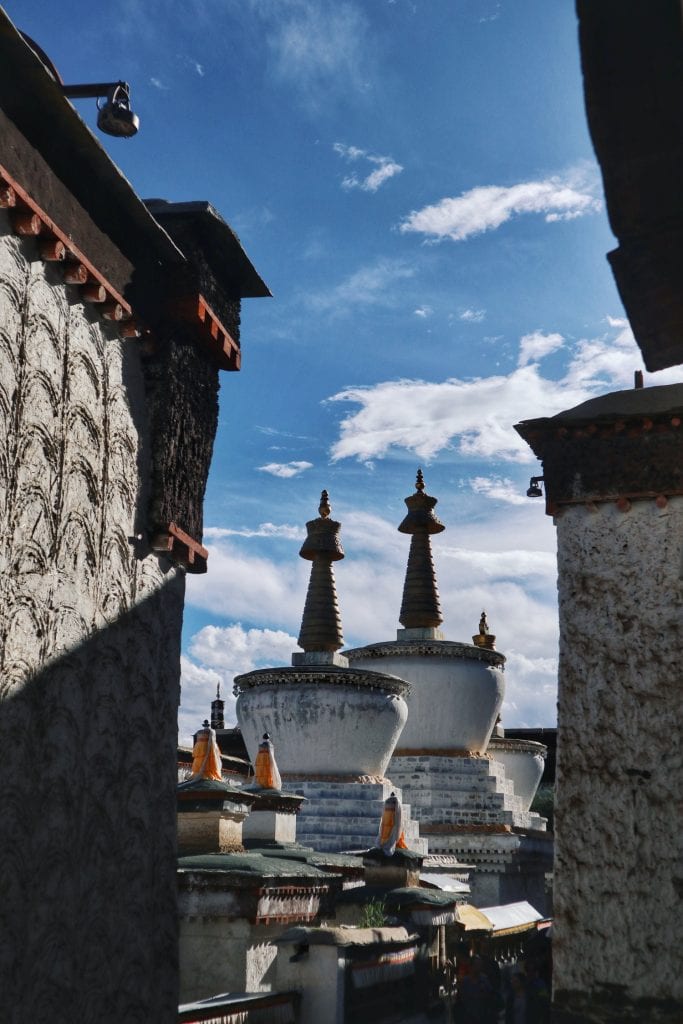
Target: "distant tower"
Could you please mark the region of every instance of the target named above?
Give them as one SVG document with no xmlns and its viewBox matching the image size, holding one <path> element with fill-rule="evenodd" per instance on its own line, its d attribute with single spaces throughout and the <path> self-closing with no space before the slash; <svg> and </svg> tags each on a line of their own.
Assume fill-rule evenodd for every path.
<svg viewBox="0 0 683 1024">
<path fill-rule="evenodd" d="M 225 702 L 221 699 L 220 692 L 220 684 L 217 684 L 216 697 L 211 704 L 211 727 L 215 730 L 225 730 L 224 715 L 224 708 Z"/>
<path fill-rule="evenodd" d="M 343 635 L 332 562 L 345 558 L 339 537 L 340 523 L 330 519 L 331 510 L 327 491 L 323 489 L 319 509 L 319 517 L 306 523 L 307 535 L 299 553 L 302 558 L 313 561 L 298 642 L 305 652 L 335 652 L 343 646 Z"/>
<path fill-rule="evenodd" d="M 412 535 L 399 620 L 406 629 L 437 629 L 443 620 L 440 604 L 435 570 L 432 557 L 430 535 L 443 532 L 445 528 L 433 512 L 438 500 L 426 493 L 422 471 L 418 468 L 415 493 L 404 500 L 409 512 L 398 528 L 400 532 Z"/>
</svg>

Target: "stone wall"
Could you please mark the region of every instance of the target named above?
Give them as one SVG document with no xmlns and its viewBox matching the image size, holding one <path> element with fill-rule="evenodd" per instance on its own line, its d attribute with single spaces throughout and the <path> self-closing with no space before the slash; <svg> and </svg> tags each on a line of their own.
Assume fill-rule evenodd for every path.
<svg viewBox="0 0 683 1024">
<path fill-rule="evenodd" d="M 557 518 L 560 619 L 561 625 L 555 900 L 555 1000 L 559 1021 L 680 1021 L 683 1008 L 683 977 L 679 967 L 680 901 L 683 890 L 681 819 L 680 654 L 683 637 L 683 497 L 672 497 L 660 508 L 654 500 L 636 501 L 624 512 L 613 503 L 565 508 Z"/>
<path fill-rule="evenodd" d="M 177 1007 L 177 930 L 175 908 L 175 723 L 179 693 L 179 651 L 184 575 L 149 552 L 144 537 L 151 446 L 142 369 L 136 341 L 122 341 L 64 281 L 60 267 L 37 260 L 37 242 L 14 237 L 6 213 L 0 213 L 0 744 L 4 764 L 0 792 L 0 980 L 4 1019 L 41 1021 L 172 1021 Z"/>
</svg>

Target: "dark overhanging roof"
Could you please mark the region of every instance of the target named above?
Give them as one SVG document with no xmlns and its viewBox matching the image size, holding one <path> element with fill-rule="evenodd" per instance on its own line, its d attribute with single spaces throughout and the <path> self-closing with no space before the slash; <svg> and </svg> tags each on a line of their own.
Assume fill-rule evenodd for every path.
<svg viewBox="0 0 683 1024">
<path fill-rule="evenodd" d="M 243 248 L 237 235 L 212 205 L 208 201 L 171 202 L 161 199 L 149 199 L 144 201 L 146 207 L 159 223 L 173 235 L 173 224 L 184 219 L 191 221 L 198 241 L 217 279 L 228 276 L 241 297 L 271 297 L 271 292 L 254 267 Z"/>
<path fill-rule="evenodd" d="M 658 0 L 657 4 L 637 0 L 578 0 L 579 34 L 588 125 L 601 169 L 610 224 L 620 246 L 608 254 L 614 277 L 647 369 L 654 371 L 683 362 L 683 191 L 680 185 L 683 165 L 683 30 L 680 0 Z"/>
</svg>

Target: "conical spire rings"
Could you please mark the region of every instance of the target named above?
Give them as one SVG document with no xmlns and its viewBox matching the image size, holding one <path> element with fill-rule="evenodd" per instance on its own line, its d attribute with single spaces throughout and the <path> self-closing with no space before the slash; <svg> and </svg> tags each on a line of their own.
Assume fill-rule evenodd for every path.
<svg viewBox="0 0 683 1024">
<path fill-rule="evenodd" d="M 436 575 L 432 557 L 430 535 L 442 532 L 445 528 L 433 512 L 438 500 L 426 493 L 422 471 L 418 468 L 415 493 L 404 500 L 409 511 L 397 530 L 412 535 L 399 620 L 406 629 L 437 629 L 443 620 L 440 605 Z"/>
<path fill-rule="evenodd" d="M 343 635 L 332 562 L 344 558 L 344 553 L 338 536 L 341 524 L 330 518 L 331 510 L 327 491 L 322 491 L 318 518 L 307 522 L 307 536 L 299 553 L 302 558 L 313 561 L 298 641 L 304 652 L 335 652 L 343 646 Z"/>
</svg>

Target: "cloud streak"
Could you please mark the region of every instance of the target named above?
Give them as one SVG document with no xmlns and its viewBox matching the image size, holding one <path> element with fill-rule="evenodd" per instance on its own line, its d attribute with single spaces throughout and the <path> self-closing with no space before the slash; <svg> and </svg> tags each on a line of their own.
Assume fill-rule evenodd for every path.
<svg viewBox="0 0 683 1024">
<path fill-rule="evenodd" d="M 558 381 L 542 375 L 539 360 L 565 343 L 561 335 L 538 332 L 524 336 L 520 344 L 519 365 L 510 374 L 468 379 L 451 378 L 441 382 L 408 379 L 381 382 L 373 386 L 350 387 L 331 396 L 327 401 L 352 404 L 360 408 L 341 419 L 338 437 L 331 450 L 332 459 L 356 458 L 364 463 L 387 455 L 391 450 L 404 449 L 427 461 L 439 452 L 453 447 L 462 455 L 519 462 L 535 462 L 530 450 L 512 428 L 514 423 L 533 417 L 551 416 L 606 391 L 631 386 L 633 371 L 642 361 L 630 329 L 619 320 L 610 327 L 619 333 L 577 342 L 570 354 L 564 375 Z M 680 379 L 679 367 L 657 374 L 658 385 Z"/>
<path fill-rule="evenodd" d="M 381 259 L 373 264 L 360 268 L 339 284 L 326 292 L 308 296 L 306 300 L 309 306 L 318 312 L 344 316 L 354 307 L 391 306 L 395 297 L 395 286 L 400 282 L 413 277 L 416 270 L 403 261 L 390 259 Z"/>
<path fill-rule="evenodd" d="M 433 241 L 451 240 L 460 241 L 498 228 L 511 219 L 526 214 L 543 215 L 547 223 L 573 219 L 600 211 L 602 204 L 593 193 L 593 184 L 586 181 L 586 175 L 571 173 L 563 177 L 558 176 L 536 181 L 529 181 L 510 186 L 479 186 L 462 193 L 457 197 L 446 197 L 436 203 L 411 212 L 398 227 L 402 233 L 418 233 Z"/>
<path fill-rule="evenodd" d="M 299 475 L 312 467 L 312 463 L 305 461 L 292 461 L 285 463 L 270 463 L 257 467 L 258 470 L 279 478 L 288 479 Z"/>
<path fill-rule="evenodd" d="M 343 158 L 350 162 L 354 162 L 362 159 L 376 168 L 364 176 L 353 173 L 345 177 L 342 181 L 342 188 L 348 190 L 359 189 L 363 191 L 374 193 L 388 180 L 402 172 L 403 167 L 390 157 L 371 154 L 364 150 L 337 142 L 333 146 L 334 151 Z"/>
<path fill-rule="evenodd" d="M 214 527 L 205 527 L 203 534 L 205 539 L 211 541 L 220 540 L 230 537 L 259 538 L 281 538 L 291 540 L 302 540 L 305 536 L 305 530 L 301 527 L 285 524 L 275 524 L 266 522 L 259 524 L 258 528 L 252 529 L 245 528 L 241 529 Z"/>
<path fill-rule="evenodd" d="M 278 0 L 274 1 L 251 4 L 265 24 L 267 43 L 273 57 L 273 70 L 276 78 L 291 84 L 297 89 L 304 105 L 315 111 L 332 96 L 345 95 L 351 90 L 362 93 L 367 87 L 367 47 L 368 25 L 366 17 L 358 6 L 349 2 L 334 3 L 329 0 Z"/>
</svg>

